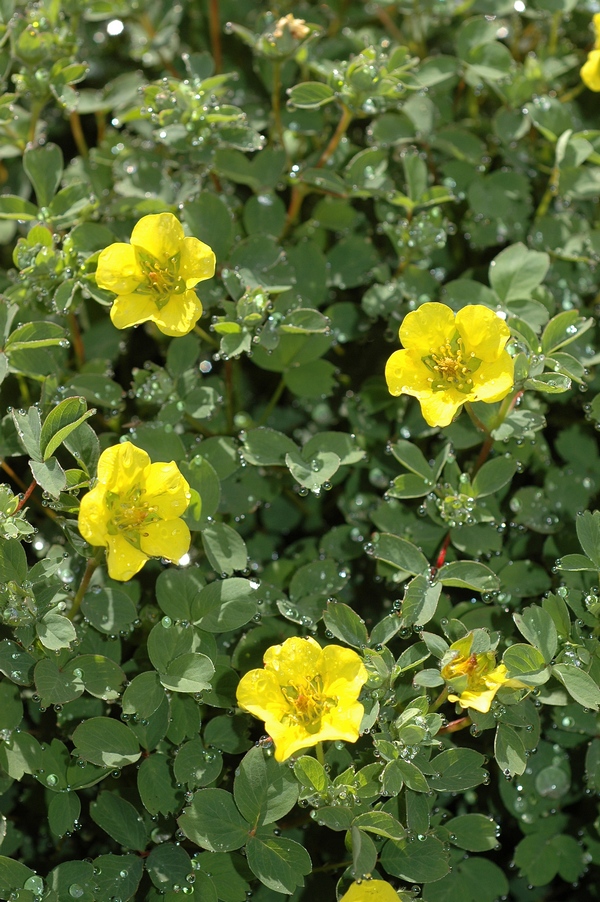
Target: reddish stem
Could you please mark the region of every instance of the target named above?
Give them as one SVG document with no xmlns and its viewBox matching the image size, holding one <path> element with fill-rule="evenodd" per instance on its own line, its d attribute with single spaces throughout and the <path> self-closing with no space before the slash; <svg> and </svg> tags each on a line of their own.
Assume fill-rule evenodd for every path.
<svg viewBox="0 0 600 902">
<path fill-rule="evenodd" d="M 38 484 L 34 478 L 26 490 L 15 511 L 16 514 L 19 511 L 24 507 L 32 493 Z"/>
<path fill-rule="evenodd" d="M 457 732 L 466 728 L 472 724 L 471 718 L 468 716 L 464 716 L 456 720 L 450 722 L 445 726 L 440 728 L 437 734 L 447 734 Z"/>
<path fill-rule="evenodd" d="M 436 572 L 444 565 L 446 557 L 447 550 L 450 544 L 451 538 L 450 532 L 448 532 L 444 540 L 440 550 L 433 569 Z"/>
</svg>

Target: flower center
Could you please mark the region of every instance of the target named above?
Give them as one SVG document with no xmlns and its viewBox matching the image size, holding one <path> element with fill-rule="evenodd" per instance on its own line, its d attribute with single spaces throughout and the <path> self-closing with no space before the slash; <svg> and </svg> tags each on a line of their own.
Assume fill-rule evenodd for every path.
<svg viewBox="0 0 600 902">
<path fill-rule="evenodd" d="M 472 389 L 473 383 L 472 374 L 477 370 L 482 362 L 473 355 L 466 356 L 463 346 L 461 337 L 456 332 L 452 339 L 441 345 L 428 356 L 423 358 L 423 361 L 432 374 L 428 379 L 434 392 L 446 390 L 450 386 L 467 395 Z"/>
<path fill-rule="evenodd" d="M 132 530 L 137 531 L 147 521 L 156 519 L 156 509 L 144 502 L 140 502 L 141 489 L 135 488 L 124 497 L 107 491 L 107 502 L 111 516 L 108 526 L 110 533 L 115 534 Z"/>
<path fill-rule="evenodd" d="M 186 289 L 185 281 L 179 274 L 179 253 L 172 257 L 165 263 L 159 261 L 141 248 L 136 247 L 137 256 L 144 274 L 144 288 L 149 290 L 157 307 L 161 309 L 167 304 L 172 295 L 183 293 Z"/>
<path fill-rule="evenodd" d="M 328 697 L 324 694 L 322 678 L 318 675 L 299 684 L 291 684 L 281 687 L 282 692 L 289 706 L 289 711 L 281 721 L 293 725 L 301 725 L 309 733 L 317 733 L 321 727 L 321 718 L 336 705 L 339 699 Z"/>
</svg>

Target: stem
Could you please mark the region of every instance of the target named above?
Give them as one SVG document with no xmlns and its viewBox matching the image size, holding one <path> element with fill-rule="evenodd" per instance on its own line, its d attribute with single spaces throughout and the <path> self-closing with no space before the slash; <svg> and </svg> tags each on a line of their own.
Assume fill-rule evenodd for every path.
<svg viewBox="0 0 600 902">
<path fill-rule="evenodd" d="M 490 431 L 474 412 L 471 403 L 467 401 L 464 406 L 471 420 L 475 426 L 479 431 L 484 432 L 488 436 Z"/>
<path fill-rule="evenodd" d="M 24 507 L 32 493 L 37 486 L 37 482 L 34 478 L 31 483 L 25 492 L 16 509 L 15 510 L 15 514 L 19 511 Z"/>
<path fill-rule="evenodd" d="M 561 11 L 556 11 L 552 17 L 549 34 L 547 53 L 548 58 L 553 58 L 556 54 L 557 49 L 559 28 L 561 23 L 562 17 Z"/>
<path fill-rule="evenodd" d="M 387 10 L 378 6 L 375 11 L 375 14 L 389 34 L 401 45 L 405 44 L 405 40 L 400 30 L 391 17 Z"/>
<path fill-rule="evenodd" d="M 330 158 L 337 148 L 342 138 L 346 132 L 352 120 L 353 116 L 352 112 L 344 105 L 342 107 L 342 114 L 335 131 L 316 164 L 315 168 L 322 168 Z M 301 184 L 295 186 L 292 191 L 289 207 L 286 216 L 286 221 L 282 235 L 282 238 L 286 236 L 290 228 L 296 221 L 299 215 L 302 202 L 308 190 L 305 185 Z"/>
<path fill-rule="evenodd" d="M 472 724 L 471 718 L 468 716 L 464 716 L 447 724 L 445 727 L 440 728 L 437 735 L 446 734 L 457 732 L 466 728 Z"/>
<path fill-rule="evenodd" d="M 143 12 L 140 16 L 138 20 L 150 41 L 154 41 L 155 37 L 157 36 L 157 32 L 150 18 L 146 12 Z M 161 63 L 166 70 L 177 79 L 180 80 L 180 75 L 171 62 L 171 61 L 165 59 L 159 48 L 155 47 L 154 49 Z"/>
<path fill-rule="evenodd" d="M 318 742 L 316 745 L 316 757 L 320 764 L 324 767 L 325 765 L 325 756 L 322 742 Z"/>
<path fill-rule="evenodd" d="M 28 488 L 25 484 L 5 460 L 0 459 L 0 466 L 21 490 L 27 494 Z M 33 496 L 32 502 L 35 506 L 41 509 L 43 513 L 51 519 L 55 521 L 59 519 L 55 512 L 44 505 Z"/>
<path fill-rule="evenodd" d="M 442 567 L 445 561 L 447 550 L 450 544 L 451 538 L 450 532 L 445 537 L 434 566 L 435 571 Z"/>
<path fill-rule="evenodd" d="M 342 107 L 343 112 L 335 131 L 315 167 L 320 168 L 324 166 L 337 148 L 342 138 L 345 134 L 353 118 L 351 111 L 344 105 Z"/>
<path fill-rule="evenodd" d="M 225 363 L 225 374 L 226 396 L 226 407 L 228 428 L 231 433 L 233 430 L 233 369 L 231 360 L 227 360 Z"/>
<path fill-rule="evenodd" d="M 283 127 L 281 117 L 281 61 L 274 61 L 273 66 L 272 99 L 272 108 L 275 131 L 281 147 L 285 150 L 283 134 Z"/>
<path fill-rule="evenodd" d="M 85 572 L 73 601 L 71 608 L 67 616 L 72 621 L 79 610 L 81 603 L 86 592 L 93 574 L 100 563 L 98 552 L 97 555 L 87 561 Z"/>
<path fill-rule="evenodd" d="M 97 132 L 97 145 L 101 145 L 105 137 L 106 129 L 106 123 L 105 114 L 99 111 L 96 111 L 95 116 Z"/>
<path fill-rule="evenodd" d="M 218 74 L 222 71 L 222 55 L 221 38 L 220 21 L 219 0 L 209 0 L 209 27 L 211 50 L 215 66 L 215 73 Z"/>
<path fill-rule="evenodd" d="M 81 369 L 85 361 L 85 351 L 77 319 L 74 313 L 70 312 L 68 315 L 68 320 L 70 329 L 71 337 L 77 368 Z"/>
<path fill-rule="evenodd" d="M 215 348 L 219 348 L 219 342 L 203 329 L 199 325 L 194 326 L 194 330 L 204 341 L 210 345 Z"/>
<path fill-rule="evenodd" d="M 444 687 L 444 689 L 440 693 L 437 699 L 430 705 L 429 709 L 429 713 L 432 713 L 438 710 L 441 705 L 444 704 L 447 699 L 448 695 L 448 687 Z"/>
<path fill-rule="evenodd" d="M 28 134 L 28 143 L 32 145 L 35 141 L 36 129 L 39 118 L 44 105 L 45 104 L 37 102 L 33 104 L 31 112 L 31 119 Z"/>
<path fill-rule="evenodd" d="M 280 398 L 285 388 L 285 381 L 282 376 L 274 392 L 256 426 L 262 426 L 268 419 Z"/>
<path fill-rule="evenodd" d="M 80 116 L 75 110 L 69 114 L 70 127 L 73 137 L 78 150 L 82 158 L 87 159 L 89 154 L 87 143 L 82 129 Z"/>
<path fill-rule="evenodd" d="M 551 172 L 550 178 L 547 187 L 534 215 L 534 219 L 537 220 L 546 214 L 553 198 L 557 195 L 560 178 L 560 167 L 555 165 Z"/>
</svg>

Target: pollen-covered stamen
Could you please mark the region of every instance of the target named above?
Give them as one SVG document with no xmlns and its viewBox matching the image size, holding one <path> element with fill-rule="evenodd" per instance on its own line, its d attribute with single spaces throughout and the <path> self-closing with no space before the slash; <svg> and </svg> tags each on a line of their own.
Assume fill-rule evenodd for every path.
<svg viewBox="0 0 600 902">
<path fill-rule="evenodd" d="M 308 733 L 319 732 L 321 725 L 321 718 L 338 703 L 338 699 L 329 697 L 324 694 L 321 676 L 317 676 L 307 680 L 280 688 L 289 706 L 289 710 L 281 722 L 301 725 Z"/>
<path fill-rule="evenodd" d="M 138 248 L 137 253 L 144 274 L 146 288 L 150 290 L 159 309 L 164 306 L 172 295 L 183 293 L 186 289 L 185 281 L 179 274 L 179 254 L 177 254 L 164 263 L 156 259 L 146 252 Z"/>
<path fill-rule="evenodd" d="M 472 374 L 478 368 L 480 361 L 472 355 L 467 355 L 464 350 L 462 340 L 458 334 L 441 345 L 427 357 L 422 359 L 432 374 L 429 381 L 433 390 L 438 391 L 444 390 L 451 386 L 464 393 L 471 391 L 473 384 Z"/>
<path fill-rule="evenodd" d="M 139 530 L 144 523 L 156 519 L 156 508 L 145 502 L 141 501 L 141 490 L 135 489 L 126 496 L 122 498 L 112 493 L 107 492 L 107 501 L 110 511 L 109 532 L 120 532 L 132 530 Z"/>
</svg>

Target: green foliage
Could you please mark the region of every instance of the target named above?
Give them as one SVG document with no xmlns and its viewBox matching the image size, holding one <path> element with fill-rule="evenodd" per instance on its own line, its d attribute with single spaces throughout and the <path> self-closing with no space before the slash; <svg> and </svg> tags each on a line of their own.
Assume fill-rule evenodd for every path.
<svg viewBox="0 0 600 902">
<path fill-rule="evenodd" d="M 578 76 L 592 43 L 592 5 L 571 0 L 359 3 L 217 2 L 137 5 L 120 0 L 8 0 L 0 4 L 0 292 L 0 899 L 28 902 L 201 899 L 210 902 L 341 899 L 350 884 L 372 874 L 391 883 L 402 902 L 598 899 L 600 756 L 600 511 L 598 332 L 600 145 L 595 98 Z M 433 300 L 458 311 L 473 303 L 495 310 L 509 328 L 515 387 L 501 402 L 468 404 L 449 427 L 428 427 L 414 398 L 389 394 L 383 372 L 406 314 Z M 264 724 L 237 706 L 239 677 L 262 666 L 264 651 L 294 635 L 353 649 L 366 666 L 359 740 L 333 740 L 278 762 Z M 86 543 L 77 525 L 80 502 L 96 483 L 101 452 L 126 439 L 146 451 L 154 464 L 175 461 L 190 488 L 190 550 L 177 562 L 153 557 L 129 582 L 109 579 L 104 548 Z M 167 211 L 216 252 L 217 275 L 197 285 L 204 313 L 190 334 L 169 338 L 150 322 L 120 332 L 109 318 L 114 295 L 95 283 L 100 252 L 127 241 L 141 217 Z M 462 685 L 476 686 L 470 707 Z"/>
</svg>

